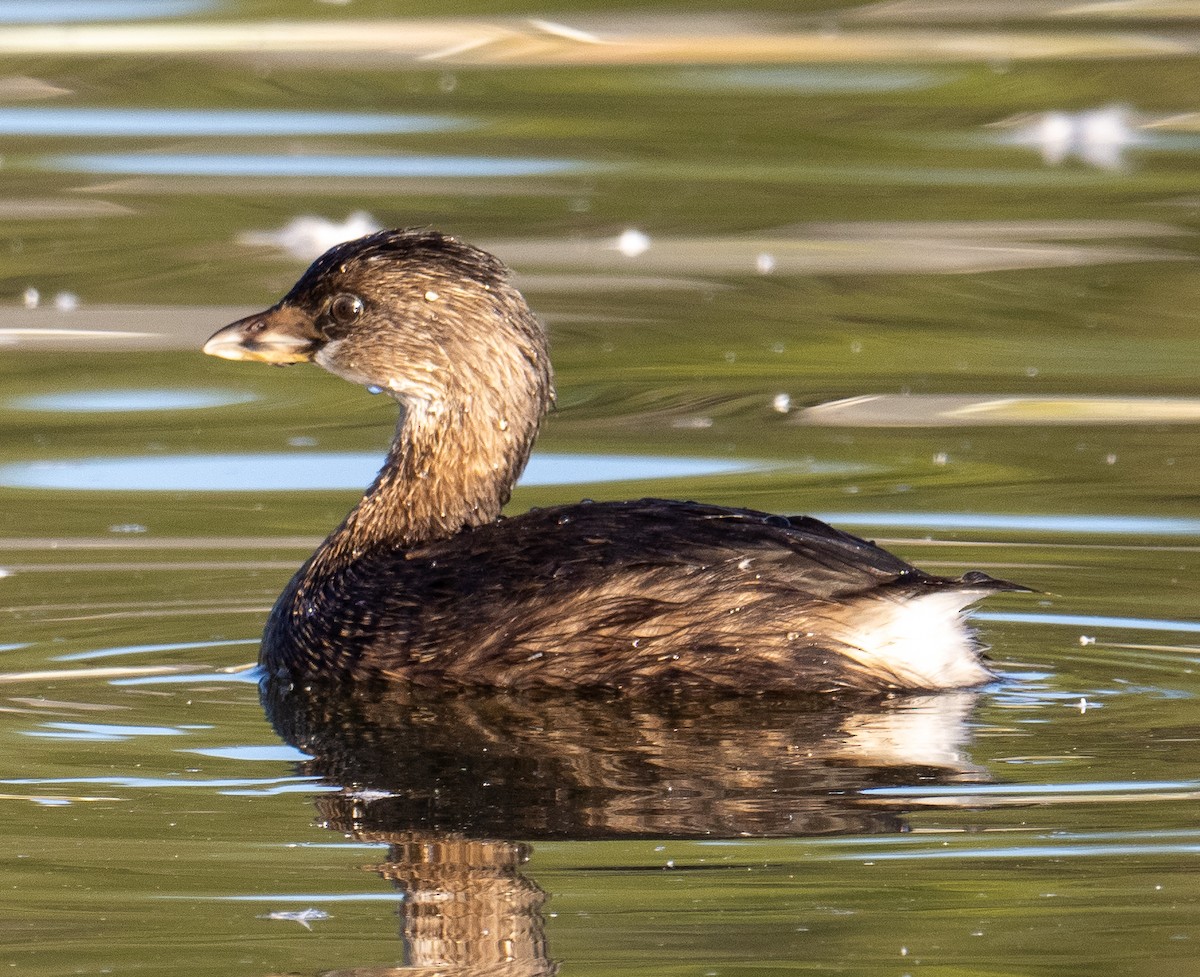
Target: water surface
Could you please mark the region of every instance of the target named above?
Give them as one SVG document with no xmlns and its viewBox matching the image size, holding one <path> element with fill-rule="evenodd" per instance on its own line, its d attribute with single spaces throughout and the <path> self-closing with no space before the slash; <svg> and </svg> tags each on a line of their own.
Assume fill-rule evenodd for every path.
<svg viewBox="0 0 1200 977">
<path fill-rule="evenodd" d="M 1001 4 L 980 21 L 978 4 L 731 3 L 685 14 L 602 7 L 411 8 L 442 20 L 400 21 L 392 4 L 163 3 L 10 4 L 0 31 L 4 273 L 0 309 L 0 804 L 4 804 L 5 959 L 14 973 L 270 974 L 291 973 L 661 974 L 1144 974 L 1197 969 L 1200 640 L 1197 386 L 1200 22 L 1181 5 Z M 258 690 L 255 643 L 276 593 L 371 477 L 395 422 L 393 406 L 309 367 L 284 371 L 205 359 L 197 349 L 219 325 L 273 301 L 342 230 L 431 224 L 491 247 L 508 261 L 551 334 L 559 398 L 511 511 L 572 500 L 664 495 L 824 516 L 940 573 L 982 569 L 1036 589 L 989 599 L 975 618 L 999 678 L 971 693 L 858 701 L 460 695 L 348 689 Z"/>
</svg>

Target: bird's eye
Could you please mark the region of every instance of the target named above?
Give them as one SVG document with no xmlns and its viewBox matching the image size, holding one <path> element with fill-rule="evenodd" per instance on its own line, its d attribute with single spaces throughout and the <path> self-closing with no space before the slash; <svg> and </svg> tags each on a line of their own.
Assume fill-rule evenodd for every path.
<svg viewBox="0 0 1200 977">
<path fill-rule="evenodd" d="M 337 324 L 343 326 L 351 324 L 362 314 L 364 307 L 362 300 L 358 296 L 346 293 L 334 297 L 328 307 L 328 313 L 331 319 Z"/>
</svg>

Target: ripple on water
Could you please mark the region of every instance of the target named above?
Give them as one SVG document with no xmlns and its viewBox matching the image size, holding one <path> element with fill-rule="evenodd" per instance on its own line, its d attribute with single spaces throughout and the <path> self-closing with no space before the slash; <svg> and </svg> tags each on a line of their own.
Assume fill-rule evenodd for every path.
<svg viewBox="0 0 1200 977">
<path fill-rule="evenodd" d="M 934 394 L 873 394 L 820 403 L 797 413 L 797 422 L 822 426 L 917 427 L 1000 426 L 1015 425 L 1152 425 L 1200 422 L 1200 399 L 1183 397 L 1131 396 Z"/>
<path fill-rule="evenodd" d="M 292 746 L 284 745 L 247 745 L 242 746 L 196 749 L 190 749 L 185 752 L 208 757 L 256 762 L 267 761 L 289 761 L 294 762 L 312 759 L 313 757 Z"/>
<path fill-rule="evenodd" d="M 383 459 L 378 453 L 319 452 L 286 454 L 227 454 L 93 458 L 0 465 L 0 485 L 21 488 L 127 491 L 264 491 L 361 489 L 373 479 Z M 540 454 L 532 459 L 520 484 L 541 486 L 690 477 L 744 472 L 764 467 L 759 463 L 740 460 L 655 456 Z M 846 466 L 850 471 L 819 463 L 807 467 L 815 474 L 854 474 L 858 466 Z"/>
<path fill-rule="evenodd" d="M 972 613 L 972 620 L 979 621 L 1014 623 L 1024 623 L 1094 628 L 1115 628 L 1129 630 L 1163 631 L 1185 633 L 1200 633 L 1200 622 L 1100 615 L 1087 615 L 1062 613 L 1022 612 L 993 612 L 981 611 Z"/>
<path fill-rule="evenodd" d="M 940 860 L 1045 859 L 1072 859 L 1084 857 L 1177 856 L 1200 854 L 1200 838 L 1195 835 L 1173 838 L 1170 832 L 1148 833 L 1141 837 L 1134 832 L 1123 841 L 1113 841 L 1108 837 L 1090 838 L 1085 835 L 1069 841 L 1058 838 L 1042 838 L 1033 843 L 1013 844 L 1007 839 L 995 839 L 993 844 L 960 845 L 955 841 L 940 841 L 937 848 L 884 851 L 852 852 L 826 856 L 830 860 L 866 860 L 870 862 Z"/>
<path fill-rule="evenodd" d="M 921 68 L 899 68 L 828 66 L 783 67 L 718 69 L 683 71 L 671 79 L 677 86 L 689 89 L 726 89 L 775 92 L 803 95 L 870 93 L 925 89 L 949 83 L 959 77 L 950 71 Z"/>
<path fill-rule="evenodd" d="M 364 177 L 399 178 L 490 178 L 564 175 L 592 172 L 600 168 L 582 161 L 544 158 L 505 158 L 485 156 L 390 155 L 326 155 L 292 156 L 268 154 L 136 153 L 82 153 L 44 156 L 40 163 L 49 170 L 117 175 L 235 177 L 271 177 L 347 178 Z"/>
<path fill-rule="evenodd" d="M 52 661 L 81 661 L 137 654 L 157 653 L 167 651 L 174 651 L 256 644 L 257 639 L 232 639 L 207 641 L 163 643 L 117 646 L 55 656 Z"/>
<path fill-rule="evenodd" d="M 7 3 L 0 6 L 0 23 L 13 24 L 29 23 L 56 24 L 67 22 L 133 20 L 149 18 L 192 16 L 209 11 L 217 6 L 216 0 L 38 0 L 31 2 Z"/>
<path fill-rule="evenodd" d="M 1191 536 L 1200 534 L 1200 519 L 1178 517 L 1120 516 L 1101 514 L 1024 514 L 933 512 L 834 512 L 817 514 L 821 519 L 838 525 L 949 531 L 957 530 L 1010 531 L 1037 533 L 1051 532 L 1075 534 Z"/>
<path fill-rule="evenodd" d="M 73 413 L 98 413 L 185 410 L 226 406 L 250 402 L 257 398 L 253 393 L 232 391 L 193 389 L 157 389 L 125 390 L 108 390 L 76 391 L 33 395 L 15 398 L 10 405 L 18 410 Z"/>
<path fill-rule="evenodd" d="M 261 110 L 200 110 L 131 108 L 54 107 L 0 107 L 0 134 L 21 136 L 94 137 L 123 137 L 168 136 L 177 137 L 402 134 L 441 132 L 464 129 L 472 125 L 466 120 L 438 115 Z"/>
<path fill-rule="evenodd" d="M 64 787 L 85 786 L 115 787 L 132 790 L 141 789 L 155 791 L 166 789 L 217 789 L 220 793 L 239 795 L 243 793 L 264 794 L 303 791 L 311 793 L 340 791 L 340 787 L 322 784 L 319 777 L 301 776 L 262 778 L 148 777 L 114 775 L 107 776 L 60 778 L 16 778 L 0 780 L 0 784 L 11 786 Z"/>
<path fill-rule="evenodd" d="M 89 742 L 120 742 L 139 737 L 186 736 L 188 729 L 173 727 L 138 726 L 71 722 L 49 722 L 40 725 L 38 729 L 22 731 L 22 735 L 45 739 L 65 739 Z"/>
</svg>

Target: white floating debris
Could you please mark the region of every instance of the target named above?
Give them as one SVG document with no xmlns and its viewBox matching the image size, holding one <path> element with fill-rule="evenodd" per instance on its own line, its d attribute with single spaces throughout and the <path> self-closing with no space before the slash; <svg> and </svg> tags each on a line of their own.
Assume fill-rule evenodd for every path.
<svg viewBox="0 0 1200 977">
<path fill-rule="evenodd" d="M 331 915 L 324 911 L 312 908 L 299 911 L 277 911 L 258 916 L 257 918 L 264 919 L 296 922 L 308 930 L 312 929 L 312 922 L 328 919 Z"/>
<path fill-rule="evenodd" d="M 932 460 L 935 465 L 943 466 L 949 463 L 949 455 L 944 452 L 939 452 L 934 455 Z"/>
<path fill-rule="evenodd" d="M 1053 165 L 1061 163 L 1073 150 L 1075 135 L 1075 126 L 1073 117 L 1063 112 L 1044 112 L 1040 117 L 1036 118 L 1025 128 L 1018 131 L 1019 141 L 1036 146 L 1041 150 L 1044 162 Z"/>
<path fill-rule="evenodd" d="M 240 234 L 237 239 L 239 243 L 247 245 L 278 248 L 299 259 L 311 261 L 335 245 L 378 231 L 380 227 L 368 212 L 356 211 L 348 216 L 344 222 L 336 223 L 326 218 L 317 216 L 298 216 L 282 228 L 272 231 L 250 231 Z"/>
<path fill-rule="evenodd" d="M 40 300 L 40 292 L 35 288 L 30 286 L 23 292 L 23 303 L 25 308 L 30 309 L 34 309 L 38 307 Z"/>
<path fill-rule="evenodd" d="M 111 533 L 126 534 L 137 534 L 146 533 L 148 530 L 146 526 L 139 524 L 128 523 L 126 524 L 117 524 L 110 526 L 108 531 Z"/>
<path fill-rule="evenodd" d="M 1082 715 L 1086 713 L 1088 707 L 1088 703 L 1086 697 L 1082 697 L 1079 699 L 1078 706 L 1079 711 Z"/>
<path fill-rule="evenodd" d="M 396 796 L 394 793 L 384 790 L 374 789 L 359 789 L 361 790 L 348 791 L 347 795 L 352 797 L 357 800 L 367 802 L 385 799 Z"/>
<path fill-rule="evenodd" d="M 78 296 L 70 292 L 60 292 L 54 296 L 54 306 L 57 310 L 69 312 L 77 309 L 79 304 Z"/>
<path fill-rule="evenodd" d="M 1051 111 L 1030 116 L 1020 116 L 998 124 L 1012 130 L 1004 141 L 1037 149 L 1046 165 L 1057 165 L 1072 157 L 1097 168 L 1115 170 L 1123 166 L 1123 153 L 1129 147 L 1147 142 L 1148 138 L 1140 132 L 1138 121 L 1130 110 L 1123 106 L 1110 106 L 1104 108 L 1074 113 Z"/>
<path fill-rule="evenodd" d="M 651 247 L 651 240 L 649 236 L 640 230 L 632 229 L 627 229 L 616 238 L 614 248 L 626 257 L 636 257 L 646 252 Z"/>
<path fill-rule="evenodd" d="M 1096 644 L 1096 638 L 1093 636 L 1081 635 L 1079 638 L 1079 644 L 1084 647 Z"/>
<path fill-rule="evenodd" d="M 1113 106 L 1104 109 L 1082 113 L 1076 117 L 1077 135 L 1077 153 L 1084 162 L 1097 167 L 1107 169 L 1119 169 L 1123 163 L 1122 154 L 1125 148 L 1140 143 L 1142 139 L 1132 124 L 1128 110 L 1120 106 Z"/>
<path fill-rule="evenodd" d="M 773 272 L 776 267 L 776 260 L 774 256 L 765 252 L 759 254 L 756 258 L 755 266 L 758 273 L 762 275 L 767 275 Z"/>
<path fill-rule="evenodd" d="M 772 407 L 776 412 L 784 414 L 788 413 L 791 407 L 790 395 L 786 393 L 779 393 L 773 398 Z"/>
</svg>

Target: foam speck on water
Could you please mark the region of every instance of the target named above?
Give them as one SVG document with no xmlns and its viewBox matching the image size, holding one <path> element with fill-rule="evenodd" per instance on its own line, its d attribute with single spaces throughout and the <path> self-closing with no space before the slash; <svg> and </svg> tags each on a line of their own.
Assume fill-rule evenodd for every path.
<svg viewBox="0 0 1200 977">
<path fill-rule="evenodd" d="M 615 248 L 623 255 L 630 258 L 639 256 L 649 250 L 651 243 L 649 236 L 640 230 L 632 229 L 627 229 L 618 236 L 615 243 Z"/>
</svg>

